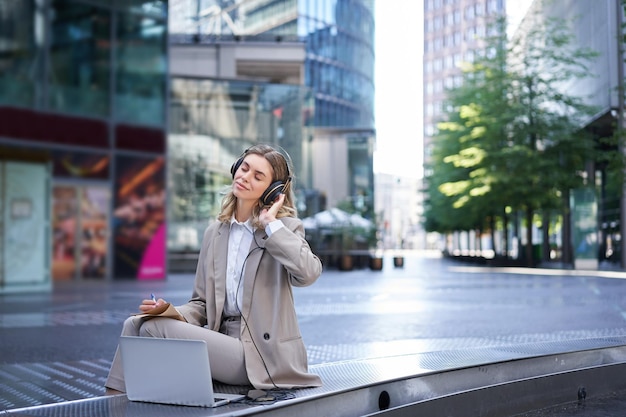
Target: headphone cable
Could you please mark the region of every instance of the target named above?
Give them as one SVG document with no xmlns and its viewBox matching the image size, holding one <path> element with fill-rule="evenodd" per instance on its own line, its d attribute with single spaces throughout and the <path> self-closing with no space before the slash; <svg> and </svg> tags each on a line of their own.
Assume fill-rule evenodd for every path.
<svg viewBox="0 0 626 417">
<path fill-rule="evenodd" d="M 247 260 L 253 252 L 259 249 L 263 251 L 266 249 L 261 247 L 256 240 L 255 234 L 253 231 L 253 237 L 256 247 L 251 250 L 246 256 L 242 264 L 239 278 L 235 296 L 235 305 L 236 309 L 239 313 L 249 334 L 254 347 L 258 354 L 261 360 L 268 377 L 275 389 L 279 389 L 273 379 L 265 361 L 255 341 L 246 318 L 242 312 L 239 307 L 238 295 L 241 287 L 241 283 L 243 279 L 243 274 Z M 253 299 L 251 295 L 251 303 Z"/>
</svg>

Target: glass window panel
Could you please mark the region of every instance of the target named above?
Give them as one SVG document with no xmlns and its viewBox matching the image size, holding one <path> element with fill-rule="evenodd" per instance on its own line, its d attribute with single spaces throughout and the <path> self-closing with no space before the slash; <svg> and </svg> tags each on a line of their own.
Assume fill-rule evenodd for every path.
<svg viewBox="0 0 626 417">
<path fill-rule="evenodd" d="M 65 0 L 53 0 L 51 8 L 51 30 L 50 63 L 47 77 L 49 85 L 48 100 L 48 107 L 58 111 L 97 116 L 107 116 L 109 112 L 110 48 L 110 15 L 106 10 Z"/>
<path fill-rule="evenodd" d="M 43 19 L 41 14 L 35 12 L 32 2 L 20 0 L 4 0 L 3 7 L 0 7 L 0 103 L 4 103 L 21 106 L 33 106 L 36 98 L 37 87 L 40 83 L 40 71 L 43 37 Z"/>
<path fill-rule="evenodd" d="M 151 1 L 145 2 L 133 1 L 125 11 L 117 14 L 117 34 L 115 102 L 116 120 L 130 123 L 160 126 L 164 125 L 165 116 L 164 101 L 166 90 L 167 65 L 166 50 L 166 20 L 162 18 L 162 2 Z"/>
<path fill-rule="evenodd" d="M 124 0 L 120 3 L 126 7 L 129 12 L 136 14 L 140 14 L 158 19 L 165 19 L 167 16 L 167 8 L 168 6 L 166 1 L 154 0 Z"/>
</svg>

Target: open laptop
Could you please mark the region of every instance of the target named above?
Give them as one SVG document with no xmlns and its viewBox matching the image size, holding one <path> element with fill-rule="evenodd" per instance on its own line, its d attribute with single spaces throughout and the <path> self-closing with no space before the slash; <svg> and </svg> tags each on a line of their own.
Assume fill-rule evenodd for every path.
<svg viewBox="0 0 626 417">
<path fill-rule="evenodd" d="M 201 340 L 190 340 L 127 336 L 120 336 L 119 343 L 126 387 L 126 393 L 129 400 L 136 401 L 181 405 L 208 407 L 220 406 L 245 397 L 245 395 L 218 393 L 214 393 L 206 342 Z"/>
</svg>

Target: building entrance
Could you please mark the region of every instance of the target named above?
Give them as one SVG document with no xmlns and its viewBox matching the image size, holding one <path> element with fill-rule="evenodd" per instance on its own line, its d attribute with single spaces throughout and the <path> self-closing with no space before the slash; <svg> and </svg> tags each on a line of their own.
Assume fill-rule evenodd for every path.
<svg viewBox="0 0 626 417">
<path fill-rule="evenodd" d="M 109 209 L 111 202 L 111 193 L 108 185 L 89 185 L 55 184 L 53 188 L 52 221 L 53 234 L 52 263 L 52 275 L 54 281 L 89 279 L 106 279 L 108 270 L 109 244 Z"/>
</svg>

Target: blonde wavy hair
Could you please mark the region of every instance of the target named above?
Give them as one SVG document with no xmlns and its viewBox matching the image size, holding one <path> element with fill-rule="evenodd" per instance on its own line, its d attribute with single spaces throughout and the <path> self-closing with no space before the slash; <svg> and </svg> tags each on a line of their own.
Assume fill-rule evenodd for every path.
<svg viewBox="0 0 626 417">
<path fill-rule="evenodd" d="M 285 195 L 284 203 L 277 213 L 277 218 L 286 217 L 297 217 L 297 210 L 294 203 L 294 196 L 292 187 L 293 181 L 293 175 L 286 157 L 281 153 L 269 145 L 263 144 L 256 144 L 248 149 L 242 154 L 241 158 L 251 154 L 255 154 L 264 157 L 270 164 L 272 168 L 272 179 L 270 183 L 277 181 L 281 181 L 285 184 L 283 192 Z M 222 200 L 221 211 L 216 220 L 227 223 L 230 222 L 236 208 L 237 199 L 234 195 L 231 187 Z M 258 217 L 264 206 L 260 199 L 253 209 L 252 218 L 252 224 L 256 227 L 262 227 Z"/>
</svg>

